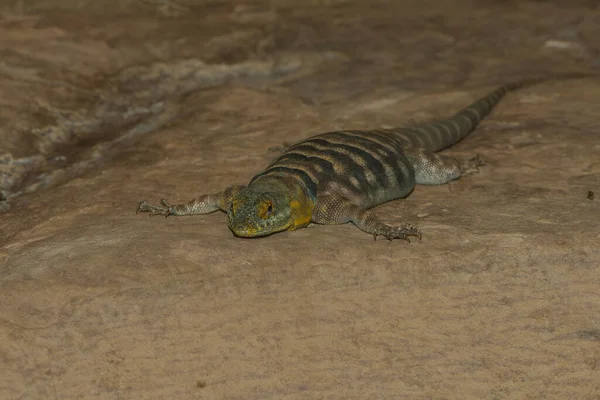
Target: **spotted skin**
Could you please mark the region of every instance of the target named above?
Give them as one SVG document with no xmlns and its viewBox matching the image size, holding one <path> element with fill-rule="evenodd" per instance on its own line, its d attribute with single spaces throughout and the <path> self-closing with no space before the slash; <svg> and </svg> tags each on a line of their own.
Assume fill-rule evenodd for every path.
<svg viewBox="0 0 600 400">
<path fill-rule="evenodd" d="M 138 212 L 148 212 L 152 215 L 182 215 L 205 214 L 219 209 L 228 213 L 228 224 L 235 236 L 242 237 L 259 237 L 282 231 L 299 229 L 312 222 L 320 224 L 339 224 L 351 222 L 360 229 L 376 237 L 407 240 L 411 237 L 421 237 L 420 231 L 408 225 L 393 227 L 382 222 L 370 209 L 388 201 L 408 196 L 417 184 L 428 185 L 442 185 L 476 170 L 481 163 L 478 157 L 462 162 L 436 153 L 457 143 L 469 135 L 492 110 L 507 92 L 541 82 L 544 78 L 503 85 L 447 119 L 402 128 L 361 131 L 354 130 L 323 133 L 306 139 L 290 146 L 263 171 L 255 176 L 247 187 L 233 186 L 217 194 L 203 195 L 185 204 L 171 205 L 163 199 L 159 207 L 142 200 L 138 207 Z M 586 75 L 572 74 L 561 78 L 578 78 Z"/>
</svg>

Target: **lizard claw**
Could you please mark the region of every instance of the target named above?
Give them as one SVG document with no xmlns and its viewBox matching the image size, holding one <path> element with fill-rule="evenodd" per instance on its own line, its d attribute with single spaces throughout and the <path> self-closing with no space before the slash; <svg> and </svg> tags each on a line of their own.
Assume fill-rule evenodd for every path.
<svg viewBox="0 0 600 400">
<path fill-rule="evenodd" d="M 410 225 L 406 224 L 401 227 L 397 228 L 388 227 L 384 232 L 378 234 L 374 234 L 374 238 L 376 239 L 377 235 L 380 235 L 391 241 L 395 239 L 401 239 L 405 240 L 410 243 L 410 236 L 416 237 L 421 240 L 423 234 L 419 230 L 415 228 Z"/>
<path fill-rule="evenodd" d="M 460 165 L 461 174 L 464 175 L 470 175 L 479 172 L 479 167 L 485 164 L 479 155 L 478 153 L 476 156 L 471 159 L 462 162 Z"/>
<path fill-rule="evenodd" d="M 143 212 L 149 212 L 149 216 L 162 215 L 166 217 L 172 214 L 172 206 L 165 199 L 161 199 L 161 206 L 156 206 L 149 203 L 145 201 L 140 202 L 136 211 L 136 214 Z"/>
</svg>

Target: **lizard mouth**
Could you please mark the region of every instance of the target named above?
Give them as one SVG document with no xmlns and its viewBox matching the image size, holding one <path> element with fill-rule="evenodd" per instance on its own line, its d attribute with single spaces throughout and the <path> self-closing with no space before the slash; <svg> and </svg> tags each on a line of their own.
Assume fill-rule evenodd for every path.
<svg viewBox="0 0 600 400">
<path fill-rule="evenodd" d="M 229 226 L 231 230 L 236 237 L 245 238 L 250 238 L 254 237 L 263 236 L 256 228 L 245 226 L 231 226 L 232 225 Z"/>
<path fill-rule="evenodd" d="M 293 230 L 295 220 L 291 219 L 284 225 L 276 228 L 272 227 L 266 227 L 262 229 L 259 229 L 253 226 L 246 224 L 232 224 L 229 226 L 231 230 L 236 237 L 243 238 L 251 238 L 268 236 L 275 233 L 286 230 Z"/>
<path fill-rule="evenodd" d="M 268 230 L 260 229 L 255 228 L 257 227 L 247 225 L 246 223 L 241 225 L 237 225 L 229 226 L 231 230 L 236 237 L 243 238 L 250 238 L 266 236 L 272 233 Z"/>
</svg>

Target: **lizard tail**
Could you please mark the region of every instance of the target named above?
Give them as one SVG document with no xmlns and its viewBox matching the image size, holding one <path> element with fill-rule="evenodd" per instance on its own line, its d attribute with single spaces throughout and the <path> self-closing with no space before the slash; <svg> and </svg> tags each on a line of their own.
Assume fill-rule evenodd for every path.
<svg viewBox="0 0 600 400">
<path fill-rule="evenodd" d="M 402 130 L 405 137 L 412 133 L 416 136 L 412 139 L 421 146 L 433 151 L 439 151 L 457 143 L 470 134 L 477 126 L 494 108 L 507 93 L 525 87 L 552 80 L 572 79 L 588 77 L 597 75 L 582 73 L 572 73 L 548 77 L 527 79 L 506 84 L 489 93 L 449 118 L 442 120 L 421 124 Z"/>
</svg>

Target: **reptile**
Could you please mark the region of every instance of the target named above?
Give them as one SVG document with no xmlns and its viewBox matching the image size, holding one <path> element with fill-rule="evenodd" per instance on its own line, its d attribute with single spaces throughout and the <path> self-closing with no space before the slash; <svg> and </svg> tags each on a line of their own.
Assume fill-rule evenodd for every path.
<svg viewBox="0 0 600 400">
<path fill-rule="evenodd" d="M 153 205 L 145 201 L 140 202 L 136 212 L 147 212 L 151 215 L 180 216 L 209 213 L 220 210 L 227 213 L 228 225 L 235 236 L 244 238 L 265 236 L 286 230 L 293 231 L 311 224 L 341 224 L 350 222 L 375 238 L 382 236 L 390 240 L 397 239 L 421 238 L 421 232 L 411 225 L 391 226 L 382 221 L 373 211 L 373 207 L 392 200 L 407 197 L 416 185 L 441 185 L 476 171 L 482 163 L 478 156 L 469 160 L 461 161 L 436 153 L 457 143 L 469 135 L 508 92 L 547 80 L 547 78 L 525 80 L 505 84 L 446 119 L 393 129 L 348 130 L 323 133 L 300 141 L 290 146 L 260 173 L 253 177 L 247 186 L 231 186 L 218 193 L 201 195 L 187 203 L 172 205 L 163 198 L 160 205 Z M 570 74 L 562 78 L 581 78 L 581 74 Z"/>
</svg>

